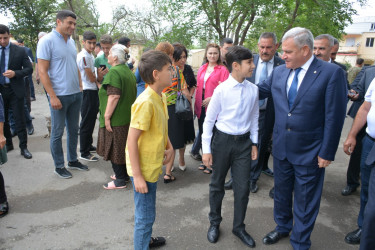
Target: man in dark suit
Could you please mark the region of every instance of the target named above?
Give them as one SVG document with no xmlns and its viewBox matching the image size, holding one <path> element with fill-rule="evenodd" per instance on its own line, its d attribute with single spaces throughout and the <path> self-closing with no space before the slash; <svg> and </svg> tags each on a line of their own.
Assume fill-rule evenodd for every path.
<svg viewBox="0 0 375 250">
<path fill-rule="evenodd" d="M 261 172 L 269 176 L 273 176 L 273 172 L 268 166 L 268 162 L 270 155 L 268 148 L 272 138 L 272 134 L 275 116 L 272 97 L 259 101 L 259 129 L 258 134 L 259 146 L 259 154 L 258 159 L 252 162 L 252 166 L 250 186 L 250 190 L 253 194 L 258 191 L 257 180 L 259 179 Z M 261 34 L 258 43 L 259 54 L 254 55 L 254 60 L 255 68 L 251 77 L 246 79 L 249 81 L 257 85 L 268 77 L 272 72 L 274 68 L 285 63 L 282 59 L 275 55 L 277 49 L 279 45 L 275 34 L 271 32 L 266 32 Z M 232 178 L 224 185 L 227 190 L 232 188 Z"/>
<path fill-rule="evenodd" d="M 34 84 L 32 78 L 32 74 L 28 76 L 27 80 L 29 84 L 29 91 L 26 93 L 29 93 L 29 97 L 26 98 L 30 98 L 31 101 L 35 101 L 35 91 Z M 34 57 L 31 49 L 25 46 L 24 43 L 23 39 L 17 39 L 18 45 L 24 48 L 25 49 L 28 56 L 32 62 L 32 65 L 35 61 L 34 60 Z M 30 107 L 29 108 L 30 110 Z"/>
<path fill-rule="evenodd" d="M 375 66 L 368 66 L 370 67 L 365 67 L 360 71 L 355 79 L 351 85 L 351 95 L 350 97 L 353 102 L 347 114 L 354 119 L 359 109 L 364 101 L 364 96 L 371 82 L 375 77 Z M 360 184 L 359 180 L 360 176 L 360 166 L 362 149 L 362 145 L 360 142 L 354 149 L 351 154 L 349 163 L 347 171 L 347 183 L 346 187 L 342 191 L 342 195 L 347 196 L 351 194 L 356 191 Z M 366 126 L 364 126 L 358 133 L 356 137 L 356 141 L 361 142 L 366 134 Z"/>
<path fill-rule="evenodd" d="M 260 98 L 273 97 L 275 112 L 275 122 L 273 136 L 273 148 L 275 187 L 274 198 L 274 218 L 277 225 L 275 229 L 266 235 L 263 239 L 263 244 L 273 244 L 282 238 L 287 237 L 292 230 L 290 240 L 294 249 L 309 249 L 311 245 L 310 236 L 318 214 L 323 186 L 325 169 L 334 159 L 339 141 L 345 117 L 347 92 L 345 84 L 339 84 L 346 80 L 343 70 L 336 65 L 319 60 L 313 56 L 313 37 L 311 32 L 304 28 L 297 27 L 287 31 L 282 40 L 283 58 L 286 64 L 275 68 L 267 80 L 258 85 Z"/>
<path fill-rule="evenodd" d="M 11 134 L 8 119 L 8 111 L 11 106 L 16 126 L 16 130 L 19 140 L 19 146 L 21 150 L 21 154 L 27 159 L 31 159 L 32 155 L 27 148 L 27 136 L 24 111 L 24 107 L 25 87 L 24 78 L 33 72 L 32 66 L 24 48 L 18 46 L 10 43 L 10 34 L 9 29 L 7 26 L 0 24 L 0 66 L 1 70 L 0 79 L 0 93 L 2 94 L 4 102 L 5 117 L 4 132 L 6 139 L 7 150 L 9 151 L 13 149 L 12 137 Z"/>
<path fill-rule="evenodd" d="M 362 230 L 365 226 L 365 220 L 364 215 L 365 211 L 370 205 L 369 212 L 374 209 L 373 203 L 368 204 L 369 192 L 372 187 L 369 188 L 370 178 L 371 172 L 374 166 L 375 156 L 375 150 L 371 149 L 375 147 L 375 80 L 372 80 L 366 92 L 364 101 L 357 113 L 351 129 L 344 144 L 344 152 L 349 155 L 354 151 L 355 147 L 362 143 L 361 164 L 360 162 L 361 174 L 361 184 L 360 205 L 360 209 L 357 222 L 359 228 L 349 233 L 345 236 L 345 242 L 349 244 L 360 244 Z M 360 130 L 366 125 L 367 120 L 367 127 L 362 141 L 357 141 L 356 138 Z M 370 234 L 372 239 L 375 236 Z M 370 250 L 375 248 L 366 248 Z"/>
</svg>

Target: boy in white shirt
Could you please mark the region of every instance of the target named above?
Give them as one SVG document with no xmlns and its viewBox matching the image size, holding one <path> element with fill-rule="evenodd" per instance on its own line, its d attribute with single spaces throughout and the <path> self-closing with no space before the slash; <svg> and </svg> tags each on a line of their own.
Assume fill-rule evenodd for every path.
<svg viewBox="0 0 375 250">
<path fill-rule="evenodd" d="M 218 242 L 219 234 L 219 226 L 222 220 L 221 213 L 222 201 L 225 193 L 224 188 L 225 178 L 230 167 L 232 172 L 234 199 L 234 205 L 233 234 L 240 238 L 248 247 L 255 247 L 255 242 L 252 238 L 245 230 L 245 226 L 244 222 L 249 198 L 250 173 L 251 160 L 257 159 L 258 127 L 259 106 L 258 103 L 258 87 L 245 79 L 251 76 L 255 67 L 251 51 L 241 46 L 233 46 L 227 51 L 226 58 L 227 66 L 231 74 L 228 79 L 221 84 L 216 88 L 208 106 L 205 121 L 203 127 L 202 143 L 203 157 L 203 163 L 208 167 L 212 167 L 213 171 L 211 179 L 209 195 L 210 211 L 209 215 L 210 225 L 207 235 L 208 241 L 212 243 Z"/>
<path fill-rule="evenodd" d="M 92 145 L 93 141 L 92 136 L 99 109 L 98 89 L 100 86 L 96 79 L 94 63 L 95 60 L 92 54 L 96 45 L 96 35 L 90 31 L 83 32 L 83 49 L 77 56 L 77 64 L 81 74 L 83 90 L 83 96 L 81 110 L 80 137 L 80 157 L 78 158 L 88 161 L 98 161 L 98 158 L 91 153 L 96 151 L 96 147 Z"/>
</svg>

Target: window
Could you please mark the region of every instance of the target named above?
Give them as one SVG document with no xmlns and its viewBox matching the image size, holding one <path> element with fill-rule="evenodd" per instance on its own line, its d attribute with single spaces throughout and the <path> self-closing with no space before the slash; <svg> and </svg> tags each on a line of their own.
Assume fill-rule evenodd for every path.
<svg viewBox="0 0 375 250">
<path fill-rule="evenodd" d="M 374 47 L 374 40 L 375 38 L 366 38 L 366 47 Z"/>
<path fill-rule="evenodd" d="M 371 27 L 370 30 L 374 30 L 375 28 L 375 23 L 371 23 Z"/>
<path fill-rule="evenodd" d="M 349 47 L 353 47 L 355 44 L 355 38 L 353 37 L 348 38 L 346 39 L 346 43 L 345 46 Z"/>
</svg>

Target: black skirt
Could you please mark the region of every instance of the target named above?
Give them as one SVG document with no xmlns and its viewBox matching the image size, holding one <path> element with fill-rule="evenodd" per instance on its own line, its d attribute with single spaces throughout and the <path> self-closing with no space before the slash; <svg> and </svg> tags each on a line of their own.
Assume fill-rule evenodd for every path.
<svg viewBox="0 0 375 250">
<path fill-rule="evenodd" d="M 168 113 L 169 117 L 168 124 L 168 135 L 174 149 L 179 149 L 184 148 L 186 144 L 188 144 L 193 143 L 195 138 L 194 121 L 193 119 L 186 121 L 181 120 L 176 116 L 175 111 L 175 105 L 173 104 L 168 106 Z"/>
</svg>

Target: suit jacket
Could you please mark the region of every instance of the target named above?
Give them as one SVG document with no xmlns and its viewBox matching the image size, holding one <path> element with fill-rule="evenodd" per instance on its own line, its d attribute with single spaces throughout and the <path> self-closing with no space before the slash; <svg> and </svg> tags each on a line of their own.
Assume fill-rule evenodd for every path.
<svg viewBox="0 0 375 250">
<path fill-rule="evenodd" d="M 340 84 L 346 79 L 343 70 L 334 64 L 325 62 L 314 58 L 298 90 L 293 106 L 289 109 L 287 94 L 286 90 L 288 77 L 292 70 L 283 65 L 275 68 L 270 77 L 265 81 L 258 85 L 259 89 L 260 98 L 273 96 L 275 112 L 275 123 L 273 135 L 273 156 L 281 160 L 288 159 L 288 161 L 295 165 L 306 165 L 317 164 L 317 156 L 327 160 L 334 160 L 338 145 L 345 117 L 346 108 L 347 90 L 345 84 Z"/>
<path fill-rule="evenodd" d="M 363 67 L 363 69 L 359 72 L 357 76 L 351 85 L 351 89 L 355 90 L 359 95 L 358 100 L 354 101 L 350 108 L 348 112 L 348 115 L 354 119 L 361 105 L 362 105 L 364 101 L 364 97 L 371 82 L 375 77 L 375 66 L 371 66 L 367 67 Z"/>
<path fill-rule="evenodd" d="M 25 98 L 25 88 L 24 77 L 32 74 L 33 70 L 32 65 L 27 54 L 25 49 L 11 43 L 10 45 L 10 49 L 8 67 L 9 70 L 13 70 L 16 76 L 10 79 L 10 86 L 18 98 Z"/>
</svg>

